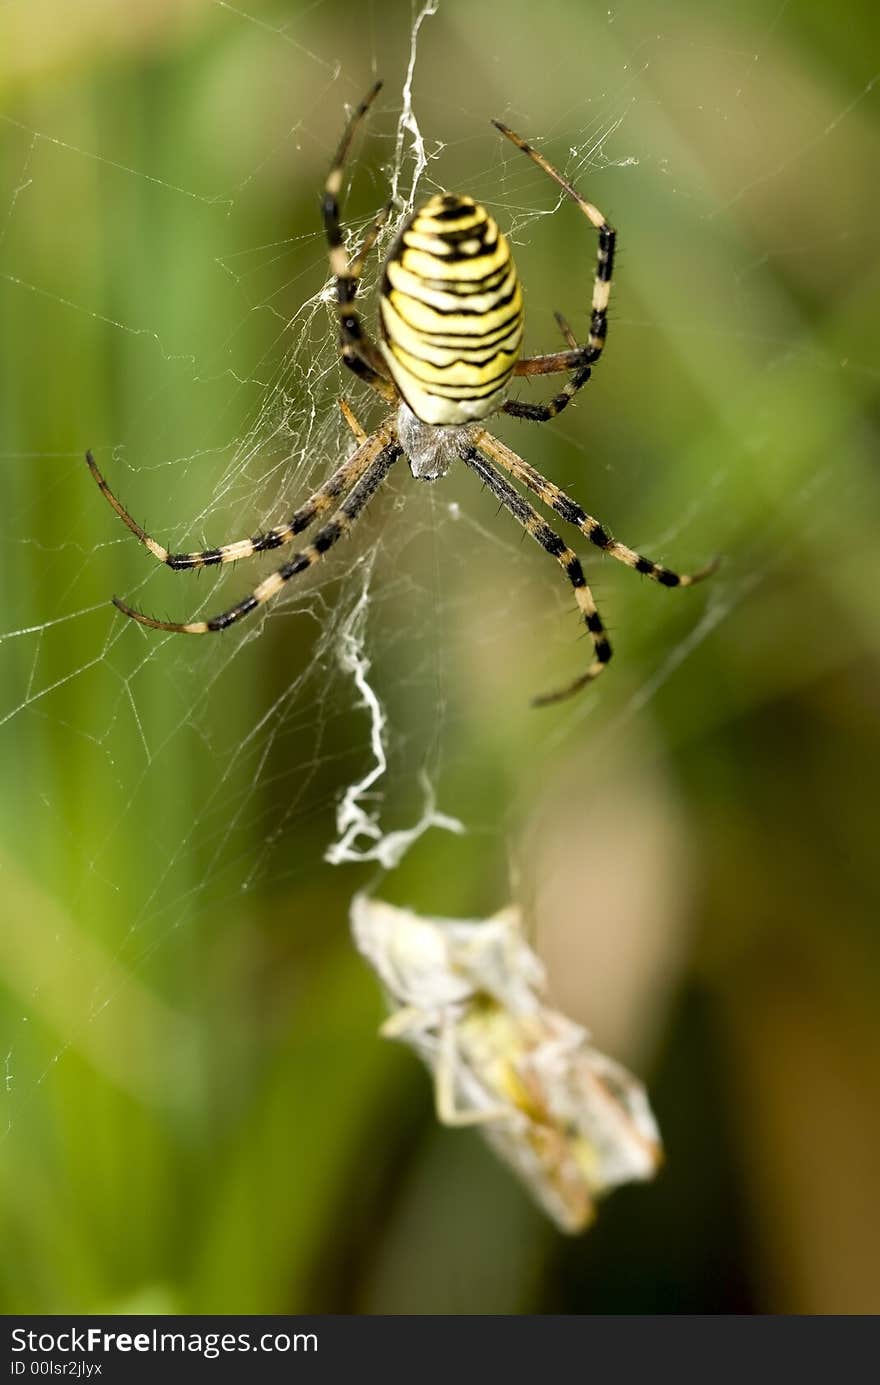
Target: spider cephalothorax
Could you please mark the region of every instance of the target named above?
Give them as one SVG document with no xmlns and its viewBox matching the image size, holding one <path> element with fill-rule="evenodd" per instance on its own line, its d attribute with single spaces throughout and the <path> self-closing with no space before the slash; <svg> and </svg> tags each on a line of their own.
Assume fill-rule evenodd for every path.
<svg viewBox="0 0 880 1385">
<path fill-rule="evenodd" d="M 121 519 L 156 558 L 177 570 L 227 563 L 286 545 L 330 510 L 330 516 L 311 541 L 235 605 L 211 618 L 182 623 L 156 620 L 113 598 L 119 610 L 147 627 L 197 635 L 228 628 L 274 597 L 287 582 L 313 565 L 350 529 L 402 454 L 419 480 L 437 481 L 457 459 L 469 466 L 526 531 L 564 568 L 592 643 L 593 657 L 587 669 L 566 687 L 535 699 L 539 705 L 563 699 L 596 677 L 611 658 L 611 648 L 579 559 L 507 478 L 512 477 L 583 534 L 594 546 L 666 587 L 693 585 L 714 570 L 714 563 L 691 575 L 680 575 L 618 542 L 576 502 L 486 430 L 482 421 L 498 412 L 540 423 L 556 417 L 586 382 L 604 347 L 616 236 L 600 211 L 581 196 L 546 159 L 500 121 L 494 125 L 560 186 L 597 231 L 599 241 L 587 341 L 580 345 L 564 318 L 556 316 L 568 349 L 545 355 L 522 358 L 523 313 L 521 288 L 507 241 L 486 209 L 469 197 L 438 193 L 415 211 L 398 234 L 384 265 L 379 304 L 381 339 L 376 345 L 363 326 L 355 303 L 363 266 L 383 227 L 389 207 L 378 214 L 354 259 L 349 260 L 338 210 L 344 166 L 354 134 L 380 88 L 378 82 L 350 118 L 326 181 L 322 209 L 336 291 L 340 351 L 344 364 L 395 409 L 369 437 L 342 400 L 343 413 L 359 444 L 354 452 L 284 524 L 256 536 L 198 552 L 170 553 L 136 522 L 111 491 L 89 452 L 86 457 L 94 478 Z M 512 377 L 569 373 L 567 384 L 546 404 L 532 404 L 506 397 Z"/>
</svg>

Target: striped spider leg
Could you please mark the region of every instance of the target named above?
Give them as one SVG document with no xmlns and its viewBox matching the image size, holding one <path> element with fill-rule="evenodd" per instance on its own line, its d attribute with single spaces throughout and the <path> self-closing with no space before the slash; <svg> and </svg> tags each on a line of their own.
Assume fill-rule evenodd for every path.
<svg viewBox="0 0 880 1385">
<path fill-rule="evenodd" d="M 720 560 L 717 556 L 702 568 L 691 574 L 680 574 L 640 554 L 613 538 L 599 521 L 588 514 L 559 487 L 549 481 L 497 438 L 485 432 L 479 436 L 479 444 L 496 462 L 565 520 L 578 528 L 601 551 L 663 586 L 671 588 L 693 586 L 713 574 L 718 568 Z"/>
<path fill-rule="evenodd" d="M 97 485 L 115 511 L 153 557 L 177 571 L 231 562 L 284 546 L 324 515 L 341 496 L 349 495 L 306 549 L 296 554 L 276 572 L 268 576 L 252 593 L 229 609 L 206 620 L 179 623 L 159 620 L 138 611 L 114 595 L 113 603 L 123 614 L 148 627 L 180 633 L 197 634 L 219 631 L 235 623 L 275 595 L 287 581 L 315 563 L 351 527 L 385 477 L 393 462 L 401 455 L 392 427 L 387 423 L 368 436 L 344 400 L 339 401 L 343 417 L 359 444 L 355 451 L 294 514 L 288 522 L 250 539 L 238 540 L 216 548 L 187 553 L 171 553 L 147 533 L 128 512 L 110 488 L 89 451 L 85 457 Z"/>
<path fill-rule="evenodd" d="M 237 540 L 215 548 L 186 553 L 172 553 L 144 530 L 113 493 L 89 450 L 85 458 L 95 481 L 118 516 L 154 557 L 177 571 L 237 561 L 288 544 L 330 509 L 333 503 L 350 491 L 350 495 L 310 546 L 260 583 L 251 595 L 208 620 L 185 622 L 160 621 L 135 610 L 116 596 L 112 600 L 119 610 L 145 626 L 179 633 L 198 634 L 219 631 L 241 619 L 276 594 L 285 582 L 318 560 L 353 523 L 401 453 L 388 422 L 369 439 L 346 403 L 340 400 L 343 417 L 361 445 L 294 514 L 288 523 L 247 539 Z M 351 265 L 345 252 L 338 203 L 346 157 L 358 127 L 383 83 L 378 82 L 354 111 L 345 130 L 326 182 L 322 209 L 340 317 L 340 350 L 345 363 L 387 401 L 397 401 L 397 391 L 384 373 L 379 352 L 363 332 L 354 302 L 364 263 L 375 244 L 390 210 L 390 203 L 380 211 L 369 228 L 359 251 Z"/>
<path fill-rule="evenodd" d="M 251 593 L 227 609 L 207 619 L 188 622 L 163 621 L 138 611 L 115 596 L 112 601 L 121 612 L 141 624 L 151 628 L 182 634 L 203 634 L 221 631 L 236 623 L 276 596 L 286 583 L 318 562 L 335 543 L 347 533 L 373 497 L 402 451 L 391 430 L 385 426 L 366 439 L 340 471 L 347 467 L 356 471 L 358 478 L 343 502 L 306 548 L 298 552 L 255 587 Z M 340 476 L 338 471 L 327 485 Z M 351 480 L 351 469 L 346 479 Z"/>
<path fill-rule="evenodd" d="M 559 562 L 573 586 L 580 613 L 592 640 L 594 657 L 586 672 L 565 687 L 533 699 L 533 705 L 548 705 L 568 697 L 596 678 L 611 659 L 612 649 L 578 557 L 491 464 L 490 458 L 568 522 L 573 524 L 599 549 L 666 587 L 692 586 L 716 571 L 718 559 L 693 574 L 678 574 L 614 540 L 602 524 L 587 513 L 564 492 L 492 435 L 482 430 L 474 438 L 476 447 L 463 457 L 502 504 L 546 551 Z M 600 234 L 593 288 L 589 336 L 586 346 L 580 346 L 569 324 L 559 312 L 555 316 L 569 350 L 518 360 L 512 374 L 523 377 L 572 371 L 570 379 L 556 396 L 541 405 L 507 399 L 502 406 L 503 413 L 526 421 L 545 422 L 559 415 L 590 378 L 592 365 L 601 357 L 607 335 L 607 316 L 617 235 L 600 211 L 585 199 L 542 155 L 507 126 L 496 119 L 493 124 L 561 187 Z"/>
<path fill-rule="evenodd" d="M 599 675 L 612 657 L 612 649 L 578 557 L 509 482 L 491 465 L 490 458 L 569 523 L 576 526 L 597 548 L 665 587 L 694 586 L 717 570 L 718 558 L 693 574 L 679 574 L 643 556 L 612 538 L 598 520 L 589 515 L 563 491 L 488 432 L 481 430 L 475 438 L 476 447 L 464 459 L 501 503 L 536 541 L 557 560 L 574 588 L 577 604 L 593 643 L 594 658 L 586 671 L 566 687 L 533 698 L 533 705 L 542 706 L 566 699 Z"/>
<path fill-rule="evenodd" d="M 574 368 L 570 379 L 559 393 L 544 403 L 534 404 L 519 400 L 506 400 L 503 410 L 511 416 L 530 422 L 546 422 L 558 416 L 574 398 L 591 377 L 592 371 L 591 365 L 582 364 Z M 589 349 L 581 347 L 567 320 L 561 313 L 555 311 L 554 316 L 570 351 L 531 358 L 519 362 L 513 373 L 520 376 L 532 376 L 557 373 L 571 368 L 576 360 L 582 360 Z"/>
<path fill-rule="evenodd" d="M 580 560 L 521 494 L 493 467 L 485 454 L 495 455 L 492 450 L 495 439 L 482 431 L 478 436 L 478 446 L 465 455 L 464 461 L 480 478 L 489 490 L 546 552 L 556 559 L 572 584 L 580 613 L 593 644 L 593 660 L 584 674 L 563 688 L 532 698 L 532 706 L 541 706 L 564 700 L 600 674 L 610 659 L 612 650 L 589 586 L 586 581 Z"/>
<path fill-rule="evenodd" d="M 576 204 L 600 235 L 592 298 L 590 330 L 587 345 L 580 346 L 564 318 L 557 313 L 557 321 L 568 343 L 569 350 L 520 360 L 514 369 L 516 376 L 529 376 L 572 371 L 571 378 L 560 393 L 544 404 L 531 404 L 516 400 L 507 400 L 502 409 L 510 415 L 527 421 L 544 422 L 556 417 L 590 378 L 592 365 L 601 357 L 607 334 L 607 317 L 617 234 L 599 210 L 581 196 L 571 184 L 540 153 L 502 122 L 493 119 L 496 128 L 543 170 Z"/>
<path fill-rule="evenodd" d="M 284 546 L 309 527 L 358 481 L 375 453 L 362 446 L 344 462 L 292 516 L 287 523 L 248 538 L 232 541 L 218 547 L 190 552 L 172 553 L 145 531 L 121 503 L 108 484 L 90 451 L 85 454 L 86 461 L 94 480 L 112 508 L 141 543 L 157 560 L 177 571 L 224 564 L 249 558 L 259 553 Z M 340 400 L 340 409 L 347 425 L 361 445 L 367 441 L 367 435 L 344 400 Z M 386 442 L 390 441 L 391 434 L 387 430 L 381 434 Z"/>
<path fill-rule="evenodd" d="M 340 218 L 339 198 L 342 188 L 346 160 L 357 131 L 383 84 L 378 80 L 353 112 L 344 131 L 325 182 L 322 211 L 331 271 L 335 279 L 337 310 L 339 318 L 339 347 L 344 364 L 362 380 L 389 402 L 397 400 L 397 392 L 388 377 L 379 350 L 364 329 L 355 301 L 364 263 L 378 237 L 390 210 L 390 203 L 378 213 L 354 262 L 350 264 L 344 245 L 344 231 Z"/>
</svg>

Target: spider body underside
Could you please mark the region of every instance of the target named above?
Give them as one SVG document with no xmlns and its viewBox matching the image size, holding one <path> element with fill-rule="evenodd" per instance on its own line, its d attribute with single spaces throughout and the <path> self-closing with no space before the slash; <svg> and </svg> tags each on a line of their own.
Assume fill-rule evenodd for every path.
<svg viewBox="0 0 880 1385">
<path fill-rule="evenodd" d="M 418 480 L 434 481 L 444 477 L 455 460 L 464 460 L 468 452 L 473 450 L 480 428 L 480 424 L 468 423 L 445 425 L 428 424 L 416 417 L 407 403 L 402 400 L 397 412 L 395 425 L 397 436 L 414 478 Z"/>
<path fill-rule="evenodd" d="M 614 540 L 605 528 L 571 498 L 485 429 L 483 421 L 499 411 L 527 421 L 544 422 L 557 416 L 587 382 L 604 346 L 616 237 L 600 211 L 581 197 L 544 157 L 499 121 L 494 125 L 561 187 L 599 233 L 588 339 L 582 346 L 560 314 L 556 317 L 568 348 L 548 355 L 522 357 L 523 307 L 521 288 L 508 243 L 488 211 L 470 197 L 439 193 L 415 210 L 399 233 L 384 264 L 379 300 L 380 342 L 374 343 L 362 324 L 355 301 L 363 268 L 390 211 L 388 206 L 375 218 L 354 261 L 349 260 L 338 210 L 345 163 L 355 133 L 382 84 L 377 83 L 351 116 L 326 181 L 322 207 L 331 271 L 335 279 L 340 353 L 345 365 L 394 409 L 374 432 L 367 435 L 343 400 L 340 407 L 359 446 L 285 524 L 249 538 L 193 553 L 170 553 L 134 520 L 111 490 L 89 451 L 85 456 L 96 482 L 117 514 L 153 556 L 177 571 L 221 564 L 285 546 L 323 516 L 329 516 L 306 545 L 231 608 L 207 619 L 181 623 L 153 619 L 114 597 L 117 608 L 146 627 L 197 635 L 227 629 L 278 594 L 286 583 L 315 564 L 356 522 L 397 460 L 406 455 L 414 478 L 431 482 L 443 477 L 455 461 L 462 461 L 566 573 L 593 648 L 589 667 L 566 687 L 534 699 L 536 706 L 563 700 L 599 675 L 611 658 L 611 647 L 579 559 L 511 482 L 516 481 L 583 534 L 595 547 L 667 587 L 694 585 L 715 570 L 715 561 L 692 575 L 677 574 Z M 543 405 L 508 398 L 513 378 L 561 373 L 570 376 L 560 391 Z"/>
</svg>

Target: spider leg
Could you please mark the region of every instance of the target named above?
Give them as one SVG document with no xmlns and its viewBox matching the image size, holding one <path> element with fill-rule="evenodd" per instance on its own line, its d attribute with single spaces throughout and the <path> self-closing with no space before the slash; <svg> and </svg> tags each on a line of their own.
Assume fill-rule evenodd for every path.
<svg viewBox="0 0 880 1385">
<path fill-rule="evenodd" d="M 680 574 L 636 552 L 613 538 L 599 521 L 589 515 L 568 495 L 495 437 L 482 431 L 477 437 L 477 443 L 498 465 L 523 484 L 565 520 L 574 525 L 597 547 L 610 556 L 666 587 L 691 587 L 716 572 L 720 561 L 717 557 L 693 574 Z"/>
<path fill-rule="evenodd" d="M 91 452 L 86 452 L 86 461 L 96 483 L 111 506 L 127 527 L 156 559 L 175 570 L 186 570 L 246 559 L 258 553 L 284 546 L 326 512 L 336 500 L 356 483 L 381 448 L 388 445 L 392 436 L 391 430 L 384 426 L 369 439 L 361 432 L 361 445 L 293 515 L 287 523 L 247 539 L 233 541 L 218 547 L 189 553 L 172 553 L 146 532 L 125 508 L 113 492 L 98 467 Z"/>
<path fill-rule="evenodd" d="M 491 492 L 533 538 L 559 563 L 572 585 L 579 610 L 592 641 L 594 657 L 586 672 L 565 687 L 534 698 L 531 705 L 547 705 L 565 699 L 599 676 L 611 658 L 612 650 L 590 589 L 586 582 L 580 561 L 575 554 L 507 480 L 495 470 L 488 458 L 475 448 L 463 454 L 465 463 L 480 477 Z M 478 447 L 486 452 L 495 440 L 482 432 L 477 438 Z"/>
<path fill-rule="evenodd" d="M 524 376 L 558 373 L 567 370 L 573 370 L 584 363 L 585 348 L 581 347 L 568 321 L 561 312 L 555 311 L 554 316 L 561 333 L 569 347 L 568 351 L 545 354 L 540 356 L 521 359 L 514 367 L 514 374 Z"/>
<path fill-rule="evenodd" d="M 583 352 L 577 351 L 572 353 L 559 353 L 554 356 L 534 358 L 518 362 L 519 366 L 537 367 L 541 362 L 553 361 L 553 366 L 530 369 L 515 369 L 515 374 L 522 375 L 553 373 L 573 368 L 572 377 L 558 394 L 545 403 L 534 404 L 518 400 L 504 400 L 502 411 L 516 418 L 536 422 L 546 422 L 557 416 L 563 410 L 590 378 L 592 369 L 588 364 L 575 367 L 578 360 L 583 358 Z M 570 362 L 570 355 L 575 359 Z"/>
<path fill-rule="evenodd" d="M 535 422 L 545 422 L 555 417 L 563 410 L 590 378 L 591 370 L 589 366 L 583 365 L 584 351 L 579 345 L 570 325 L 561 313 L 554 312 L 555 319 L 571 351 L 520 360 L 513 373 L 525 376 L 558 373 L 563 370 L 571 370 L 575 372 L 561 392 L 543 404 L 534 405 L 518 401 L 506 401 L 502 410 L 512 416 Z"/>
<path fill-rule="evenodd" d="M 574 371 L 572 378 L 560 393 L 544 404 L 530 404 L 516 400 L 506 401 L 502 407 L 509 415 L 530 421 L 543 422 L 555 417 L 563 410 L 590 378 L 591 368 L 583 365 L 584 353 L 565 317 L 557 311 L 554 316 L 570 350 L 521 360 L 514 369 L 514 373 L 523 376 L 550 374 L 568 370 Z"/>
<path fill-rule="evenodd" d="M 339 145 L 325 183 L 322 212 L 329 253 L 330 268 L 335 280 L 340 332 L 339 344 L 343 363 L 389 402 L 397 399 L 396 391 L 385 372 L 380 352 L 364 329 L 355 302 L 359 280 L 366 256 L 375 243 L 388 212 L 387 206 L 376 218 L 354 263 L 350 265 L 344 245 L 344 234 L 340 219 L 339 198 L 342 187 L 345 163 L 355 134 L 382 85 L 380 80 L 370 90 L 351 115 Z"/>
<path fill-rule="evenodd" d="M 555 312 L 555 317 L 558 325 L 569 346 L 568 351 L 521 359 L 514 367 L 514 375 L 529 376 L 559 373 L 569 370 L 573 372 L 572 377 L 558 394 L 544 404 L 533 404 L 518 400 L 506 400 L 502 406 L 502 411 L 514 417 L 533 422 L 545 422 L 557 416 L 568 404 L 591 377 L 591 367 L 587 363 L 587 349 L 580 347 L 570 325 L 561 313 Z"/>
<path fill-rule="evenodd" d="M 555 311 L 554 316 L 561 333 L 572 350 L 579 350 L 579 345 L 571 327 L 567 320 L 562 313 Z"/>
<path fill-rule="evenodd" d="M 393 464 L 403 454 L 398 442 L 386 440 L 380 452 L 371 461 L 341 506 L 317 533 L 312 543 L 263 580 L 250 594 L 228 609 L 206 620 L 180 623 L 159 620 L 137 611 L 118 598 L 113 598 L 114 603 L 121 612 L 145 626 L 166 631 L 190 634 L 201 634 L 223 630 L 236 623 L 274 597 L 287 582 L 319 561 L 328 550 L 350 529 L 376 492 Z"/>
<path fill-rule="evenodd" d="M 553 373 L 569 370 L 575 372 L 564 390 L 545 405 L 527 405 L 508 400 L 503 406 L 504 411 L 512 416 L 538 422 L 547 421 L 560 413 L 589 378 L 589 367 L 598 360 L 603 350 L 607 334 L 607 315 L 617 234 L 599 210 L 580 195 L 571 184 L 540 153 L 502 122 L 493 120 L 495 127 L 539 166 L 577 205 L 599 234 L 599 245 L 592 293 L 590 329 L 587 344 L 581 348 L 566 322 L 557 315 L 557 319 L 570 346 L 570 351 L 519 360 L 514 372 L 518 376 Z"/>
<path fill-rule="evenodd" d="M 503 123 L 495 120 L 493 124 L 547 174 L 577 205 L 599 234 L 599 247 L 592 295 L 590 332 L 585 353 L 586 361 L 592 363 L 601 355 L 607 333 L 607 312 L 616 242 L 616 233 L 599 210 L 580 195 L 570 183 L 535 149 Z"/>
</svg>

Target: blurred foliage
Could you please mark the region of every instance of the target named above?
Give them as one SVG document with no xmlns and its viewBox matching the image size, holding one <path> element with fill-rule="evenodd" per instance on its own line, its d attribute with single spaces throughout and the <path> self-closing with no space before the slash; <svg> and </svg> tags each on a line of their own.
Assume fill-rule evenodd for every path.
<svg viewBox="0 0 880 1385">
<path fill-rule="evenodd" d="M 502 114 L 564 164 L 579 150 L 578 180 L 622 231 L 608 354 L 578 406 L 549 428 L 499 431 L 628 541 L 681 568 L 726 555 L 711 589 L 671 595 L 593 560 L 598 598 L 615 634 L 616 662 L 582 703 L 537 716 L 527 696 L 571 674 L 580 657 L 567 590 L 462 475 L 417 492 L 404 476 L 352 542 L 366 547 L 390 526 L 376 569 L 368 649 L 394 734 L 389 809 L 412 822 L 422 762 L 469 835 L 428 834 L 391 878 L 323 864 L 337 796 L 365 767 L 366 717 L 343 680 L 309 685 L 262 763 L 250 732 L 316 656 L 315 620 L 278 616 L 253 640 L 195 652 L 124 630 L 105 597 L 132 590 L 147 562 L 94 492 L 80 456 L 98 446 L 124 497 L 158 534 L 206 511 L 228 453 L 278 388 L 296 398 L 305 381 L 282 378 L 288 319 L 325 281 L 316 196 L 344 111 L 379 69 L 388 83 L 352 187 L 358 224 L 383 200 L 410 44 L 411 8 L 271 0 L 239 9 L 206 0 L 8 0 L 0 9 L 0 582 L 0 1233 L 3 1312 L 877 1312 L 880 941 L 877 934 L 878 627 L 878 186 L 877 6 L 855 0 L 846 19 L 814 0 L 793 0 L 771 20 L 757 0 L 714 7 L 638 0 L 622 5 L 441 2 L 422 27 L 413 94 L 436 179 L 486 198 L 513 235 L 528 295 L 530 348 L 549 349 L 556 306 L 573 316 L 588 294 L 593 242 L 533 171 L 499 146 L 486 117 Z M 563 1242 L 472 1134 L 437 1129 L 424 1076 L 410 1057 L 376 1038 L 382 1003 L 345 932 L 349 897 L 366 884 L 425 911 L 482 917 L 518 891 L 551 969 L 557 1001 L 649 1080 L 669 1159 L 656 1185 L 618 1192 L 585 1239 Z M 211 540 L 249 530 L 260 459 L 210 511 Z M 163 573 L 147 594 L 177 614 L 191 609 L 193 584 Z M 321 408 L 344 383 L 329 364 Z"/>
</svg>

